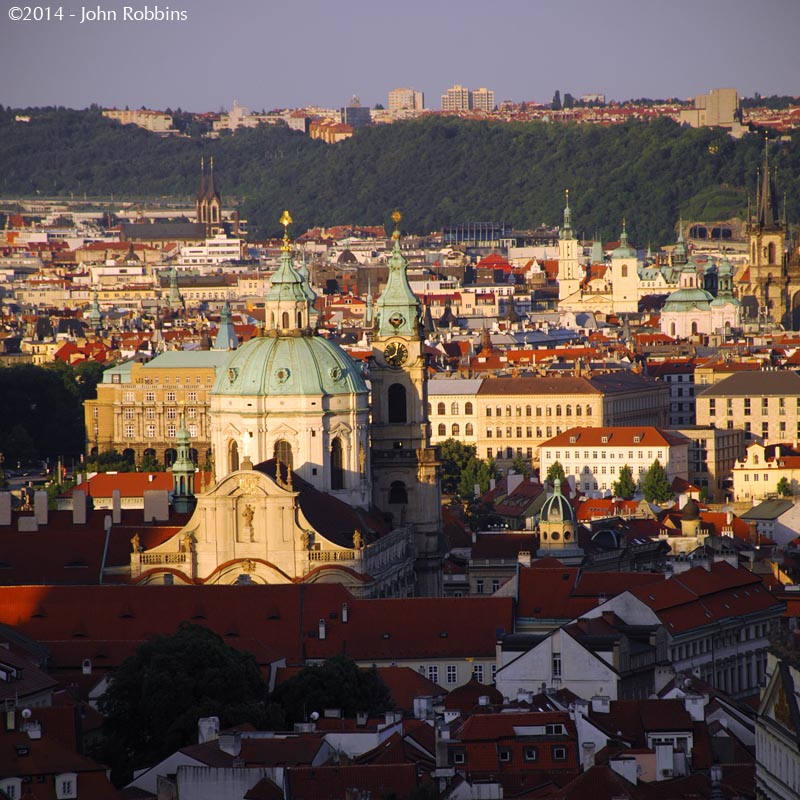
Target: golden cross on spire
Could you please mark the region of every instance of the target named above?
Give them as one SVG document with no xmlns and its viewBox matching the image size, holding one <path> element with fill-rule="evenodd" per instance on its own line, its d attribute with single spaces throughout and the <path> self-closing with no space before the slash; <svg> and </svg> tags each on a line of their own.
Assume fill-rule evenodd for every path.
<svg viewBox="0 0 800 800">
<path fill-rule="evenodd" d="M 399 227 L 399 223 L 402 218 L 402 213 L 397 209 L 392 213 L 391 217 L 395 225 L 395 229 L 392 235 L 392 239 L 398 240 L 400 237 Z"/>
<path fill-rule="evenodd" d="M 289 251 L 290 249 L 288 233 L 288 227 L 293 221 L 288 210 L 285 209 L 279 221 L 284 227 L 283 245 L 282 248 L 283 251 Z"/>
</svg>

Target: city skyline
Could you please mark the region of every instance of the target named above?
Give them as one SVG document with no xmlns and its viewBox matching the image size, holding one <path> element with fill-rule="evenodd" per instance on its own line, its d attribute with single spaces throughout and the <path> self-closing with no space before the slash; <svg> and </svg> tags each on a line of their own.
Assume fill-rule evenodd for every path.
<svg viewBox="0 0 800 800">
<path fill-rule="evenodd" d="M 0 104 L 16 107 L 55 105 L 82 108 L 90 105 L 212 111 L 230 107 L 234 99 L 253 110 L 305 106 L 340 107 L 356 94 L 364 105 L 388 104 L 388 91 L 405 86 L 425 93 L 427 107 L 437 109 L 439 97 L 453 84 L 493 89 L 497 103 L 503 100 L 549 102 L 556 90 L 576 96 L 600 92 L 610 101 L 644 97 L 684 99 L 719 87 L 736 88 L 740 95 L 800 94 L 800 55 L 791 38 L 800 24 L 800 5 L 794 0 L 767 0 L 757 6 L 743 0 L 712 0 L 699 4 L 681 0 L 664 7 L 624 0 L 567 0 L 562 4 L 505 0 L 489 12 L 476 2 L 426 4 L 410 0 L 401 9 L 355 0 L 333 5 L 318 0 L 265 7 L 250 0 L 224 6 L 201 0 L 186 0 L 178 4 L 64 6 L 62 19 L 11 21 L 12 6 L 0 19 L 0 65 L 16 78 L 0 88 Z M 125 8 L 141 16 L 158 10 L 164 19 L 134 20 Z"/>
</svg>

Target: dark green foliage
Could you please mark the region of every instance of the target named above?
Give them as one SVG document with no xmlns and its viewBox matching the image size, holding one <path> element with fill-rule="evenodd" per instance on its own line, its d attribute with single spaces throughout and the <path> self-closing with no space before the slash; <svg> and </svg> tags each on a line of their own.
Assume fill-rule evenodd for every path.
<svg viewBox="0 0 800 800">
<path fill-rule="evenodd" d="M 560 480 L 563 484 L 565 480 L 565 474 L 564 469 L 560 462 L 556 460 L 549 466 L 546 476 L 546 481 L 553 486 L 556 479 Z"/>
<path fill-rule="evenodd" d="M 133 655 L 124 661 L 114 675 L 107 691 L 100 700 L 100 710 L 106 717 L 104 727 L 106 742 L 104 756 L 113 767 L 115 781 L 124 780 L 132 769 L 153 764 L 180 748 L 197 740 L 197 722 L 200 717 L 219 716 L 222 728 L 248 721 L 258 725 L 266 711 L 266 686 L 254 656 L 230 648 L 217 634 L 203 627 L 184 622 L 174 635 L 157 637 L 141 645 Z"/>
<path fill-rule="evenodd" d="M 389 215 L 395 207 L 404 211 L 403 230 L 424 234 L 452 223 L 488 219 L 508 222 L 520 229 L 561 222 L 564 188 L 569 188 L 574 223 L 580 235 L 598 234 L 607 241 L 617 238 L 625 216 L 631 241 L 642 246 L 674 243 L 677 217 L 696 218 L 694 212 L 725 217 L 746 212 L 748 194 L 755 197 L 756 170 L 763 158 L 763 140 L 754 134 L 737 141 L 717 129 L 685 129 L 667 119 L 604 127 L 571 124 L 501 123 L 433 117 L 364 129 L 338 145 L 327 145 L 279 125 L 243 130 L 223 139 L 158 138 L 133 126 L 122 126 L 102 118 L 98 111 L 30 110 L 31 123 L 14 123 L 13 112 L 0 114 L 0 193 L 7 195 L 126 195 L 134 197 L 170 195 L 191 203 L 198 181 L 200 156 L 214 156 L 224 203 L 240 202 L 256 236 L 281 234 L 278 218 L 289 205 L 298 232 L 315 225 L 390 223 Z M 790 142 L 772 143 L 771 164 L 779 169 L 779 192 L 786 192 L 789 220 L 800 217 L 800 132 L 795 131 Z"/>
<path fill-rule="evenodd" d="M 478 486 L 481 495 L 485 494 L 489 489 L 491 479 L 495 477 L 497 472 L 495 461 L 485 461 L 476 457 L 471 459 L 461 474 L 458 486 L 459 494 L 462 500 L 471 500 L 475 495 L 475 486 Z"/>
<path fill-rule="evenodd" d="M 87 459 L 86 468 L 89 472 L 130 472 L 135 470 L 135 466 L 132 462 L 127 460 L 118 451 L 112 450 L 101 452 L 96 459 Z M 154 470 L 142 470 L 145 471 L 156 471 Z"/>
<path fill-rule="evenodd" d="M 626 464 L 620 470 L 618 480 L 612 483 L 612 494 L 616 497 L 626 500 L 632 499 L 636 491 L 636 482 L 634 481 L 631 468 Z"/>
<path fill-rule="evenodd" d="M 778 482 L 776 486 L 776 490 L 780 496 L 784 497 L 788 497 L 792 495 L 792 487 L 790 482 L 784 475 Z"/>
<path fill-rule="evenodd" d="M 270 699 L 285 709 L 286 718 L 289 723 L 307 721 L 313 712 L 321 714 L 326 709 L 340 709 L 345 717 L 352 717 L 359 713 L 380 714 L 394 707 L 390 693 L 375 668 L 361 670 L 355 662 L 343 656 L 335 656 L 326 660 L 322 665 L 303 668 L 298 674 L 278 686 Z"/>
<path fill-rule="evenodd" d="M 642 491 L 646 500 L 651 503 L 662 504 L 674 499 L 674 494 L 664 468 L 657 458 L 647 471 L 642 479 Z"/>
<path fill-rule="evenodd" d="M 8 464 L 19 462 L 25 464 L 50 457 L 64 456 L 77 457 L 84 449 L 84 428 L 81 389 L 72 367 L 59 363 L 50 366 L 20 365 L 0 368 L 0 436 L 1 448 Z"/>
<path fill-rule="evenodd" d="M 454 438 L 450 438 L 438 445 L 440 463 L 441 461 L 442 493 L 450 495 L 455 494 L 462 474 L 470 461 L 476 457 L 476 449 L 474 445 L 467 445 Z"/>
<path fill-rule="evenodd" d="M 512 462 L 511 467 L 516 474 L 521 474 L 526 480 L 532 475 L 531 461 L 520 454 L 516 454 Z"/>
</svg>

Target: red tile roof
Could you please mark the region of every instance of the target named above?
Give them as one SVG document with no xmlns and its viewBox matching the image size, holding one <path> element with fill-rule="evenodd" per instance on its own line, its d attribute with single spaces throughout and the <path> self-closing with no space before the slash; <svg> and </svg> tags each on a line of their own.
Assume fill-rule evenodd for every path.
<svg viewBox="0 0 800 800">
<path fill-rule="evenodd" d="M 294 767 L 286 770 L 285 779 L 287 794 L 295 800 L 341 800 L 357 789 L 363 795 L 377 798 L 391 795 L 399 799 L 409 798 L 419 785 L 416 766 L 412 764 L 371 764 L 361 765 L 310 767 Z"/>
</svg>

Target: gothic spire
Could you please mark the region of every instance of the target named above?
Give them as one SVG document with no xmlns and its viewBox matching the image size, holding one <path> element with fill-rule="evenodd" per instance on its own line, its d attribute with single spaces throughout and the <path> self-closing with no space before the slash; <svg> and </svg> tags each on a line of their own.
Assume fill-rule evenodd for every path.
<svg viewBox="0 0 800 800">
<path fill-rule="evenodd" d="M 566 201 L 563 216 L 563 224 L 560 234 L 560 239 L 573 239 L 573 234 L 571 220 L 571 210 L 569 204 L 569 189 L 565 189 L 565 197 Z"/>
<path fill-rule="evenodd" d="M 770 171 L 768 157 L 768 139 L 765 138 L 764 158 L 763 167 L 761 171 L 757 212 L 758 226 L 762 229 L 774 229 L 778 227 L 774 179 Z"/>
<path fill-rule="evenodd" d="M 269 330 L 275 335 L 279 332 L 299 331 L 309 329 L 309 303 L 303 278 L 293 265 L 290 240 L 288 234 L 288 226 L 293 222 L 289 212 L 285 210 L 280 220 L 284 230 L 280 265 L 270 279 L 271 286 L 265 297 L 266 323 Z"/>
</svg>

